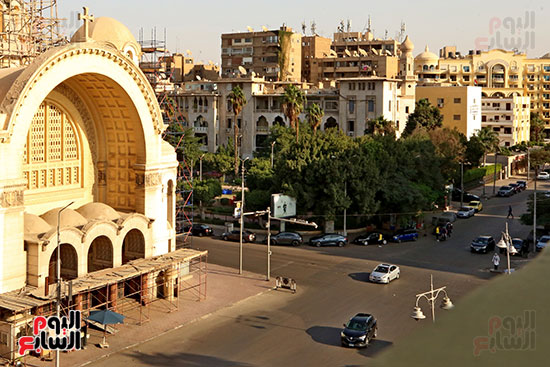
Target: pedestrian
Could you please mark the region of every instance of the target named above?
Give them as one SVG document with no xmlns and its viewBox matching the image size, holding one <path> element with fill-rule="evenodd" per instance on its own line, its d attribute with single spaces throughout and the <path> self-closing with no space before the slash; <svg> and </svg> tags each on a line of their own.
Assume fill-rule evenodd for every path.
<svg viewBox="0 0 550 367">
<path fill-rule="evenodd" d="M 509 205 L 507 219 L 508 219 L 511 215 L 512 219 L 514 219 L 514 215 L 513 214 L 511 205 Z"/>
<path fill-rule="evenodd" d="M 498 267 L 500 263 L 500 259 L 499 255 L 495 252 L 493 257 L 492 260 L 494 267 L 495 272 L 497 269 L 498 271 Z"/>
<path fill-rule="evenodd" d="M 436 236 L 436 240 L 439 241 L 440 233 L 440 227 L 438 226 L 436 226 L 435 232 Z"/>
<path fill-rule="evenodd" d="M 453 226 L 451 222 L 447 222 L 446 227 L 449 238 L 451 235 L 453 230 Z"/>
</svg>

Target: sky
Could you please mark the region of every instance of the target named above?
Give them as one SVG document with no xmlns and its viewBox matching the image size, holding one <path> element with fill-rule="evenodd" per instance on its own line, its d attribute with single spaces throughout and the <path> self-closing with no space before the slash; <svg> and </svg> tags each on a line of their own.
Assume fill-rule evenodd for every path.
<svg viewBox="0 0 550 367">
<path fill-rule="evenodd" d="M 314 21 L 319 35 L 331 38 L 342 19 L 346 25 L 350 19 L 352 31 L 366 31 L 369 14 L 375 37 L 384 38 L 386 29 L 389 38 L 395 38 L 400 29 L 401 21 L 405 23 L 406 33 L 415 45 L 414 56 L 423 51 L 426 45 L 437 54 L 439 49 L 445 45 L 454 46 L 463 54 L 472 49 L 486 49 L 491 42 L 494 48 L 512 49 L 514 45 L 530 57 L 538 57 L 550 51 L 550 11 L 550 4 L 540 0 L 512 1 L 508 0 L 494 1 L 466 0 L 449 2 L 424 0 L 408 1 L 394 1 L 390 0 L 373 2 L 350 0 L 331 1 L 325 0 L 280 0 L 276 2 L 263 0 L 224 0 L 196 1 L 174 0 L 96 0 L 88 2 L 73 0 L 58 0 L 59 14 L 63 21 L 65 34 L 71 36 L 82 23 L 75 20 L 83 5 L 89 5 L 91 15 L 112 17 L 125 24 L 139 41 L 141 32 L 144 40 L 151 40 L 152 31 L 156 28 L 156 38 L 163 41 L 166 28 L 166 41 L 170 52 L 183 52 L 190 49 L 196 62 L 220 61 L 221 34 L 247 30 L 247 25 L 258 31 L 263 26 L 277 30 L 283 23 L 300 33 L 303 21 L 307 24 L 306 34 L 311 35 L 310 24 Z"/>
</svg>

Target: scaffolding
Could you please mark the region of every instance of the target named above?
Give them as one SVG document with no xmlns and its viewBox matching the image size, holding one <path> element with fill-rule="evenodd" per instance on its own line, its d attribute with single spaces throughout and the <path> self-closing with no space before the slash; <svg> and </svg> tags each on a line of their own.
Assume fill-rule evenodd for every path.
<svg viewBox="0 0 550 367">
<path fill-rule="evenodd" d="M 29 0 L 5 1 L 0 4 L 0 11 L 2 18 L 0 25 L 0 68 L 16 67 L 30 64 L 34 58 L 52 47 L 64 44 L 68 41 L 60 31 L 60 20 L 58 16 L 57 0 Z"/>
<path fill-rule="evenodd" d="M 139 40 L 142 50 L 142 58 L 140 62 L 140 67 L 144 72 L 155 91 L 162 114 L 164 123 L 168 125 L 163 138 L 172 144 L 178 154 L 178 161 L 176 195 L 176 234 L 182 234 L 186 245 L 194 220 L 192 169 L 182 151 L 184 135 L 188 124 L 182 108 L 178 108 L 177 89 L 172 81 L 174 70 L 171 66 L 171 57 L 166 46 L 166 28 L 164 31 L 162 40 L 157 38 L 157 31 L 156 27 L 151 30 L 151 40 L 144 40 L 144 31 L 142 27 L 139 32 Z"/>
<path fill-rule="evenodd" d="M 171 313 L 180 309 L 181 299 L 185 296 L 194 301 L 201 301 L 206 298 L 207 276 L 207 252 L 187 249 L 182 249 L 153 259 L 138 259 L 118 268 L 101 270 L 65 283 L 62 293 L 61 316 L 68 316 L 70 310 L 78 310 L 82 312 L 82 321 L 86 320 L 91 311 L 108 309 L 124 315 L 126 324 L 141 325 L 151 320 L 151 309 L 155 306 L 155 311 Z M 55 286 L 52 286 L 48 296 L 40 297 L 38 292 L 45 292 L 38 289 L 13 292 L 0 295 L 0 310 L 5 321 L 0 322 L 0 332 L 10 335 L 6 341 L 8 348 L 4 348 L 0 356 L 4 360 L 13 361 L 21 357 L 17 353 L 17 339 L 22 336 L 32 335 L 33 320 L 34 316 L 51 316 L 56 315 Z M 105 329 L 110 333 L 114 333 L 116 329 L 110 325 Z M 87 321 L 90 325 L 105 327 Z"/>
</svg>

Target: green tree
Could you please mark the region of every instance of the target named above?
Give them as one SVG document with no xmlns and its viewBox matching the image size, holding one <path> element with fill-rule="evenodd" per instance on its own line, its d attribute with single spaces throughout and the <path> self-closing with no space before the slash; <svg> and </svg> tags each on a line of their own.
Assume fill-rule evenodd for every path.
<svg viewBox="0 0 550 367">
<path fill-rule="evenodd" d="M 438 127 L 442 127 L 443 117 L 440 112 L 439 108 L 431 105 L 428 99 L 421 99 L 415 103 L 415 111 L 411 114 L 408 117 L 407 123 L 403 133 L 404 137 L 409 135 L 418 127 L 422 127 L 431 130 Z"/>
<path fill-rule="evenodd" d="M 531 112 L 530 115 L 530 140 L 534 142 L 541 142 L 543 141 L 542 136 L 545 126 L 545 122 L 540 116 L 540 114 L 535 112 Z"/>
<path fill-rule="evenodd" d="M 307 116 L 307 120 L 313 129 L 314 134 L 316 134 L 318 127 L 321 125 L 322 119 L 324 115 L 324 110 L 316 103 L 314 103 L 309 106 L 308 106 L 306 110 Z"/>
<path fill-rule="evenodd" d="M 473 135 L 465 144 L 466 148 L 465 153 L 465 160 L 470 163 L 474 166 L 479 166 L 480 160 L 484 155 L 485 149 L 482 143 L 477 135 Z"/>
<path fill-rule="evenodd" d="M 193 129 L 184 127 L 182 123 L 175 122 L 170 124 L 169 124 L 164 134 L 164 139 L 174 147 L 176 152 L 178 161 L 181 162 L 186 161 L 191 172 L 191 179 L 193 176 L 194 166 L 203 152 L 201 149 L 202 144 L 201 139 L 194 135 Z"/>
<path fill-rule="evenodd" d="M 204 206 L 211 204 L 214 198 L 222 194 L 221 184 L 219 180 L 211 178 L 208 179 L 194 182 L 193 193 L 194 201 L 199 203 L 199 208 L 201 216 L 201 219 L 204 219 Z"/>
<path fill-rule="evenodd" d="M 486 166 L 486 157 L 488 152 L 492 152 L 497 150 L 499 142 L 498 134 L 489 127 L 483 127 L 482 129 L 477 131 L 476 135 L 480 142 L 483 147 L 484 152 L 483 157 L 483 165 Z"/>
<path fill-rule="evenodd" d="M 395 133 L 394 125 L 391 121 L 387 120 L 381 115 L 374 119 L 368 121 L 368 126 L 369 126 L 368 130 L 365 130 L 365 134 L 382 135 L 394 135 Z"/>
<path fill-rule="evenodd" d="M 234 127 L 234 171 L 236 177 L 238 175 L 239 167 L 238 147 L 239 135 L 238 117 L 242 111 L 247 102 L 246 98 L 242 89 L 238 86 L 234 86 L 228 96 L 228 102 L 231 106 L 234 113 L 234 118 L 235 120 L 233 125 Z"/>
<path fill-rule="evenodd" d="M 212 168 L 223 175 L 222 182 L 225 182 L 225 176 L 232 172 L 233 170 L 234 145 L 231 137 L 225 145 L 220 145 L 216 153 L 207 153 L 203 160 L 204 164 Z"/>
<path fill-rule="evenodd" d="M 286 87 L 283 95 L 281 98 L 281 105 L 282 111 L 287 118 L 289 119 L 291 127 L 295 129 L 296 135 L 296 142 L 298 142 L 299 134 L 299 116 L 302 112 L 306 103 L 306 99 L 305 95 L 301 89 L 292 84 L 291 84 Z"/>
</svg>

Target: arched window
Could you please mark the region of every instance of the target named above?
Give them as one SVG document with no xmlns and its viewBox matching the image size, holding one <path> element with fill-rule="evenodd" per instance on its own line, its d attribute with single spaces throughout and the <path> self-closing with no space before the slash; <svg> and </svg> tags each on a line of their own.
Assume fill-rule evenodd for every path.
<svg viewBox="0 0 550 367">
<path fill-rule="evenodd" d="M 324 125 L 324 130 L 330 129 L 333 128 L 339 128 L 337 121 L 332 117 L 329 117 L 326 121 Z"/>
<path fill-rule="evenodd" d="M 44 102 L 39 107 L 32 120 L 23 154 L 23 172 L 28 190 L 40 189 L 42 193 L 46 189 L 56 190 L 82 187 L 82 154 L 78 128 L 66 113 L 52 103 Z"/>
<path fill-rule="evenodd" d="M 256 128 L 258 132 L 263 132 L 267 133 L 269 130 L 269 125 L 267 120 L 263 115 L 261 116 L 260 116 L 256 124 Z"/>
<path fill-rule="evenodd" d="M 286 126 L 286 125 L 283 118 L 281 116 L 277 116 L 274 120 L 273 125 Z"/>
</svg>

